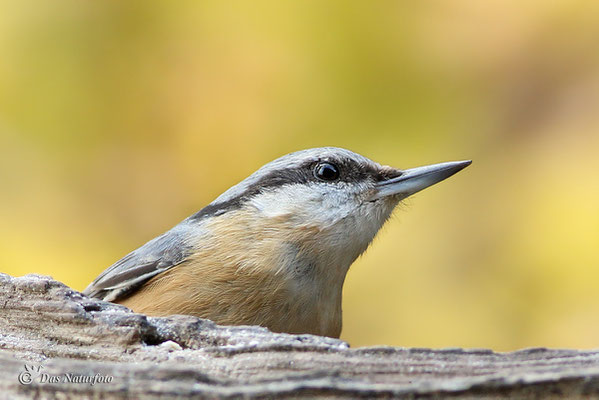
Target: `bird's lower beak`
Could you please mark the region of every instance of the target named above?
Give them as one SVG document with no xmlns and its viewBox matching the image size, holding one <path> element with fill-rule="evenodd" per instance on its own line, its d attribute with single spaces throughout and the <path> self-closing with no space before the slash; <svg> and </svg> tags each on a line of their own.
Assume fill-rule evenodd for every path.
<svg viewBox="0 0 599 400">
<path fill-rule="evenodd" d="M 389 196 L 398 196 L 400 200 L 412 195 L 453 175 L 471 164 L 472 160 L 463 161 L 449 162 L 403 170 L 400 176 L 378 183 L 376 187 L 376 191 L 371 199 L 374 200 Z"/>
</svg>

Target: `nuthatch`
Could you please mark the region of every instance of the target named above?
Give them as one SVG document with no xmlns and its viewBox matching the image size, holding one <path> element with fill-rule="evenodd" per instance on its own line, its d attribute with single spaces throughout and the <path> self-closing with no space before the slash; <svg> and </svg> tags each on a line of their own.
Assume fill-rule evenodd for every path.
<svg viewBox="0 0 599 400">
<path fill-rule="evenodd" d="M 469 165 L 471 161 L 449 162 L 405 170 L 383 166 L 349 150 L 327 147 L 294 152 L 268 163 L 244 180 L 226 191 L 211 203 L 170 230 L 130 253 L 100 274 L 84 291 L 86 295 L 122 304 L 137 312 L 155 316 L 187 314 L 210 319 L 221 325 L 260 325 L 277 332 L 308 333 L 339 338 L 342 324 L 341 296 L 344 279 L 351 264 L 364 251 L 401 200 L 456 173 Z"/>
</svg>

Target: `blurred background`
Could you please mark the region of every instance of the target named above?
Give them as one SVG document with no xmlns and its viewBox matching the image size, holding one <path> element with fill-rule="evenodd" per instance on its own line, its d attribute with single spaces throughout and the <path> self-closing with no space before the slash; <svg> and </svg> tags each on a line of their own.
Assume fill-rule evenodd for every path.
<svg viewBox="0 0 599 400">
<path fill-rule="evenodd" d="M 343 338 L 353 346 L 375 345 L 488 347 L 502 351 L 531 346 L 599 348 L 599 2 L 573 0 L 366 2 L 79 1 L 3 1 L 0 25 L 0 271 L 17 276 L 29 273 L 48 274 L 80 291 L 108 265 L 191 214 L 268 161 L 293 150 L 328 145 L 346 147 L 382 163 L 404 168 L 451 160 L 474 159 L 473 165 L 449 180 L 416 195 L 399 208 L 365 255 L 354 264 L 345 283 Z"/>
</svg>

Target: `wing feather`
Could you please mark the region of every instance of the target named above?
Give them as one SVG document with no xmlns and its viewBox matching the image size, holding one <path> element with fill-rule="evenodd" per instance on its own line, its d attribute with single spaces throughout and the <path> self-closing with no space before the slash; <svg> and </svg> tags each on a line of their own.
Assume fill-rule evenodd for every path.
<svg viewBox="0 0 599 400">
<path fill-rule="evenodd" d="M 137 289 L 151 278 L 179 264 L 186 259 L 192 247 L 192 238 L 196 235 L 191 235 L 193 228 L 185 221 L 165 233 L 151 240 L 139 248 L 128 254 L 101 273 L 83 292 L 88 296 L 108 301 L 115 301 Z"/>
</svg>

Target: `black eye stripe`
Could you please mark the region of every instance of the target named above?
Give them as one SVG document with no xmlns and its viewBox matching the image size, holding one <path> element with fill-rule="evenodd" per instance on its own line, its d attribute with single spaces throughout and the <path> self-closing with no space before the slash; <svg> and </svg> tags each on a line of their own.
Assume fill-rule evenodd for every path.
<svg viewBox="0 0 599 400">
<path fill-rule="evenodd" d="M 374 166 L 364 164 L 360 164 L 353 160 L 348 158 L 326 158 L 318 160 L 312 159 L 301 164 L 290 167 L 273 170 L 268 173 L 263 175 L 260 179 L 245 188 L 245 190 L 234 197 L 222 202 L 216 203 L 212 203 L 208 205 L 189 218 L 191 220 L 200 220 L 205 217 L 223 214 L 232 210 L 239 209 L 249 199 L 269 189 L 295 184 L 308 184 L 311 182 L 332 182 L 341 181 L 350 183 L 363 181 L 369 179 L 376 181 L 381 179 L 379 169 Z M 327 164 L 333 165 L 337 172 L 337 177 L 332 180 L 327 180 L 320 178 L 316 175 L 317 166 Z"/>
</svg>

